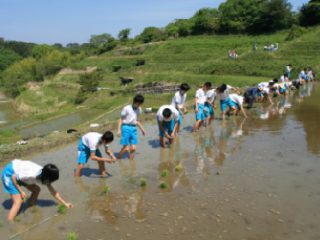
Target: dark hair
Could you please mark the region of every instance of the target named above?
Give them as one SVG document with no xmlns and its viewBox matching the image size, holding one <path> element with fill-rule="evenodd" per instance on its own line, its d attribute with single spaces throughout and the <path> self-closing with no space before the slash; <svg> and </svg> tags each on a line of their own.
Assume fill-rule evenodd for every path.
<svg viewBox="0 0 320 240">
<path fill-rule="evenodd" d="M 217 88 L 218 92 L 221 93 L 222 93 L 227 89 L 227 85 L 226 84 L 222 84 L 221 86 Z"/>
<path fill-rule="evenodd" d="M 207 82 L 203 85 L 206 87 L 209 88 L 213 87 L 212 86 L 211 82 Z"/>
<path fill-rule="evenodd" d="M 273 80 L 274 83 L 277 83 L 278 81 L 277 77 L 276 79 L 275 77 Z"/>
<path fill-rule="evenodd" d="M 288 74 L 286 73 L 285 72 L 284 77 L 288 77 Z"/>
<path fill-rule="evenodd" d="M 189 89 L 190 91 L 190 86 L 186 83 L 182 83 L 180 86 L 180 90 L 187 92 Z"/>
<path fill-rule="evenodd" d="M 133 100 L 134 103 L 138 103 L 143 104 L 144 102 L 144 97 L 141 95 L 139 94 L 135 96 Z"/>
<path fill-rule="evenodd" d="M 110 131 L 106 131 L 101 138 L 101 141 L 104 141 L 105 143 L 109 143 L 113 141 L 114 140 L 114 136 L 112 132 Z"/>
<path fill-rule="evenodd" d="M 56 165 L 52 164 L 48 164 L 43 167 L 42 172 L 40 176 L 40 177 L 42 184 L 48 184 L 53 182 L 59 179 L 59 170 Z"/>
<path fill-rule="evenodd" d="M 292 66 L 292 64 L 287 65 L 290 66 Z"/>
<path fill-rule="evenodd" d="M 164 116 L 162 117 L 169 118 L 172 114 L 172 112 L 169 108 L 165 108 L 163 111 L 162 115 Z"/>
</svg>

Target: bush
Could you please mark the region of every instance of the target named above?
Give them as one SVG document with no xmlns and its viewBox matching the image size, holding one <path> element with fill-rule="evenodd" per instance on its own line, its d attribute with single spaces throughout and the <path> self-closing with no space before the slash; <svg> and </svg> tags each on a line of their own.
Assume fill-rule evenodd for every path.
<svg viewBox="0 0 320 240">
<path fill-rule="evenodd" d="M 295 25 L 293 25 L 290 30 L 286 38 L 285 39 L 286 41 L 290 41 L 295 39 L 296 38 L 300 37 L 309 31 L 306 30 L 308 29 Z"/>
</svg>

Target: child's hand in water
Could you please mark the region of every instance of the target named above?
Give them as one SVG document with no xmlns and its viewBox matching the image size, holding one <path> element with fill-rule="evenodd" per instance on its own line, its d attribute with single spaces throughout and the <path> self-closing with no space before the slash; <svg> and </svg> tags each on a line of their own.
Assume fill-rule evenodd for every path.
<svg viewBox="0 0 320 240">
<path fill-rule="evenodd" d="M 26 193 L 22 191 L 20 194 L 21 198 L 23 201 L 27 198 L 27 194 Z"/>
<path fill-rule="evenodd" d="M 65 203 L 65 206 L 68 208 L 72 208 L 74 206 L 70 203 Z"/>
</svg>

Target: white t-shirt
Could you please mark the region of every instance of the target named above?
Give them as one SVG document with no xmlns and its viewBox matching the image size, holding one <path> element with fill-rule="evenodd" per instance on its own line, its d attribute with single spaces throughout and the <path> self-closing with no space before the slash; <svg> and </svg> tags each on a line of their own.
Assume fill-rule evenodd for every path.
<svg viewBox="0 0 320 240">
<path fill-rule="evenodd" d="M 17 159 L 16 159 L 12 161 L 12 164 L 13 170 L 16 176 L 17 180 L 21 181 L 29 185 L 34 184 L 37 182 L 39 182 L 41 181 L 36 179 L 42 172 L 43 167 L 37 164 L 30 161 L 25 161 Z"/>
<path fill-rule="evenodd" d="M 197 90 L 196 93 L 195 97 L 197 100 L 198 104 L 204 104 L 206 101 L 206 94 L 202 88 L 201 88 Z"/>
<path fill-rule="evenodd" d="M 98 148 L 98 146 L 102 136 L 102 134 L 95 132 L 91 132 L 86 134 L 82 137 L 82 140 L 83 144 L 89 148 L 92 152 L 96 151 Z"/>
<path fill-rule="evenodd" d="M 123 124 L 130 124 L 135 125 L 137 122 L 138 114 L 139 116 L 142 112 L 142 109 L 140 107 L 134 110 L 132 105 L 126 105 L 128 106 L 124 107 L 121 113 L 121 116 Z"/>
<path fill-rule="evenodd" d="M 213 89 L 209 90 L 206 94 L 206 97 L 207 101 L 211 104 L 215 101 L 216 97 L 216 93 L 215 89 Z"/>
<path fill-rule="evenodd" d="M 180 91 L 177 91 L 174 96 L 172 100 L 172 104 L 173 106 L 178 108 L 181 109 L 183 108 L 186 100 L 187 95 L 185 92 L 184 95 L 181 95 Z"/>
<path fill-rule="evenodd" d="M 262 82 L 258 84 L 258 87 L 264 88 L 268 88 L 269 87 L 269 83 L 267 82 Z"/>
<path fill-rule="evenodd" d="M 172 120 L 173 118 L 176 121 L 178 121 L 179 117 L 179 113 L 177 109 L 174 106 L 170 105 L 164 105 L 160 107 L 157 113 L 157 119 L 160 121 L 168 121 L 168 122 Z M 162 112 L 163 114 L 164 109 L 167 109 L 165 108 L 169 108 L 172 112 L 170 119 L 166 119 L 164 118 Z"/>
<path fill-rule="evenodd" d="M 226 90 L 222 93 L 218 93 L 219 96 L 221 101 L 224 101 L 229 98 L 230 91 L 232 87 L 229 85 L 228 84 Z"/>
<path fill-rule="evenodd" d="M 229 96 L 232 101 L 236 103 L 240 106 L 241 106 L 243 105 L 244 97 L 241 96 L 237 94 L 230 94 Z"/>
</svg>

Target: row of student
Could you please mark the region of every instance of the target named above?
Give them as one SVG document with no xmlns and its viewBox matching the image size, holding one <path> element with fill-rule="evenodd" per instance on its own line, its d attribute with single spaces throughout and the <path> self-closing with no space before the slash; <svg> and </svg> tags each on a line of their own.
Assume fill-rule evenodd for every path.
<svg viewBox="0 0 320 240">
<path fill-rule="evenodd" d="M 144 102 L 144 96 L 138 95 L 133 98 L 133 103 L 123 108 L 118 126 L 118 136 L 121 137 L 120 143 L 123 146 L 116 158 L 112 151 L 110 150 L 109 145 L 114 139 L 113 133 L 108 131 L 103 134 L 92 132 L 88 133 L 81 137 L 78 147 L 78 164 L 75 172 L 75 176 L 81 176 L 81 171 L 89 159 L 97 161 L 100 172 L 102 176 L 106 175 L 105 163 L 113 163 L 127 152 L 128 152 L 130 160 L 134 158 L 134 154 L 138 143 L 137 130 L 138 127 L 145 136 L 145 131 L 142 125 L 138 120 L 138 117 L 142 112 L 141 106 Z M 200 88 L 196 91 L 195 100 L 195 107 L 196 122 L 192 131 L 197 131 L 201 126 L 210 125 L 214 118 L 214 114 L 216 107 L 215 103 L 217 98 L 219 98 L 222 115 L 222 120 L 228 114 L 241 112 L 246 118 L 246 114 L 243 107 L 243 103 L 246 102 L 249 108 L 259 98 L 267 98 L 270 103 L 273 103 L 269 93 L 277 91 L 280 94 L 285 94 L 286 90 L 290 86 L 290 82 L 286 81 L 279 83 L 274 79 L 267 83 L 261 83 L 256 87 L 250 88 L 246 90 L 243 97 L 239 95 L 238 89 L 224 84 L 213 90 L 211 82 L 207 82 Z M 5 192 L 10 194 L 13 204 L 8 214 L 8 220 L 12 221 L 17 214 L 27 196 L 21 187 L 22 185 L 32 192 L 28 202 L 30 207 L 36 203 L 40 190 L 38 183 L 46 185 L 53 196 L 57 201 L 69 208 L 73 205 L 64 200 L 51 184 L 59 179 L 59 170 L 54 164 L 48 164 L 42 167 L 32 162 L 19 160 L 16 159 L 7 165 L 2 172 L 2 180 Z M 186 112 L 186 104 L 187 93 L 191 87 L 185 83 L 180 86 L 180 90 L 176 92 L 170 105 L 164 105 L 160 107 L 157 113 L 157 120 L 159 129 L 160 143 L 162 147 L 166 147 L 166 138 L 171 145 L 180 129 L 183 118 Z M 100 146 L 104 146 L 105 152 L 109 157 L 103 157 L 99 149 Z M 232 90 L 236 92 L 231 95 Z"/>
</svg>

